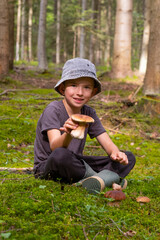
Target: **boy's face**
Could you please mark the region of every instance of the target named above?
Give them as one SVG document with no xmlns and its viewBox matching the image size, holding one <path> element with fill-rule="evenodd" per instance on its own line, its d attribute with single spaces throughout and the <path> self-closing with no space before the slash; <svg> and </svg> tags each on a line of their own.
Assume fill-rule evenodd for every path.
<svg viewBox="0 0 160 240">
<path fill-rule="evenodd" d="M 87 77 L 83 77 L 81 78 L 80 78 L 72 80 L 68 80 L 63 83 L 65 84 L 61 84 L 59 91 L 65 96 L 66 103 L 67 102 L 70 106 L 80 108 L 89 101 L 92 96 L 94 96 L 97 90 L 94 86 L 94 80 L 91 78 Z"/>
</svg>

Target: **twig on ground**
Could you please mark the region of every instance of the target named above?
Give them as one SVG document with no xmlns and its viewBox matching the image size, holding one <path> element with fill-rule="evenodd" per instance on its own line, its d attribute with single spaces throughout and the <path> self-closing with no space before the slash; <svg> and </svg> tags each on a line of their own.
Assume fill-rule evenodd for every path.
<svg viewBox="0 0 160 240">
<path fill-rule="evenodd" d="M 128 238 L 124 232 L 119 228 L 117 224 L 113 219 L 109 218 L 112 222 L 118 229 L 126 238 Z"/>
<path fill-rule="evenodd" d="M 83 224 L 81 215 L 78 208 L 76 207 L 77 210 L 79 214 L 77 214 L 80 218 L 82 225 L 83 232 L 86 240 L 89 240 L 86 233 L 85 228 Z"/>
<path fill-rule="evenodd" d="M 25 171 L 31 171 L 32 173 L 33 169 L 32 167 L 20 168 L 12 168 L 0 167 L 0 171 L 6 171 L 13 172 L 20 171 L 25 172 L 23 171 L 27 172 Z"/>
<path fill-rule="evenodd" d="M 53 200 L 51 200 L 53 212 L 56 212 L 54 206 Z"/>
<path fill-rule="evenodd" d="M 23 180 L 33 177 L 33 175 L 23 178 L 6 178 L 0 179 L 1 182 L 2 180 L 1 185 L 2 183 L 3 185 L 4 181 L 9 180 L 19 180 L 17 181 L 22 180 Z"/>
<path fill-rule="evenodd" d="M 0 96 L 1 96 L 8 93 L 9 92 L 23 91 L 29 91 L 34 89 L 8 89 L 4 90 L 1 94 L 0 92 Z"/>
</svg>

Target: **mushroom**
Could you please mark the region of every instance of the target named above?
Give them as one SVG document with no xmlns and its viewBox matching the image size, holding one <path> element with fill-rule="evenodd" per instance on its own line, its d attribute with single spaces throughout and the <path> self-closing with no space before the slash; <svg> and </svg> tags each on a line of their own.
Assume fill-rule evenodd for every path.
<svg viewBox="0 0 160 240">
<path fill-rule="evenodd" d="M 107 198 L 111 198 L 115 200 L 120 201 L 126 199 L 125 193 L 124 193 L 120 190 L 112 190 L 107 192 L 103 195 Z"/>
<path fill-rule="evenodd" d="M 150 199 L 148 197 L 144 196 L 139 196 L 141 197 L 137 197 L 136 200 L 138 202 L 144 203 L 149 202 L 150 202 Z"/>
<path fill-rule="evenodd" d="M 91 117 L 86 115 L 78 114 L 73 114 L 71 117 L 73 121 L 74 121 L 80 125 L 76 128 L 77 129 L 71 131 L 71 136 L 74 138 L 83 139 L 84 137 L 85 127 L 86 129 L 87 123 L 93 123 L 94 121 L 95 120 Z"/>
</svg>

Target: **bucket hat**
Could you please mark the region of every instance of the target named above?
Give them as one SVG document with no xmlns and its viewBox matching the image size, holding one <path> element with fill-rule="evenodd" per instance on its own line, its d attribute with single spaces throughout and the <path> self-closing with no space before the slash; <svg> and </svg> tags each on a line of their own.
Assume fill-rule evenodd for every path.
<svg viewBox="0 0 160 240">
<path fill-rule="evenodd" d="M 101 84 L 96 75 L 96 70 L 95 65 L 88 60 L 89 59 L 79 58 L 75 58 L 67 61 L 64 65 L 61 78 L 57 83 L 54 88 L 57 92 L 61 94 L 59 90 L 59 86 L 65 81 L 73 79 L 75 79 L 83 77 L 89 77 L 95 80 L 95 86 L 97 89 L 96 95 L 97 94 L 100 92 L 101 92 Z"/>
</svg>

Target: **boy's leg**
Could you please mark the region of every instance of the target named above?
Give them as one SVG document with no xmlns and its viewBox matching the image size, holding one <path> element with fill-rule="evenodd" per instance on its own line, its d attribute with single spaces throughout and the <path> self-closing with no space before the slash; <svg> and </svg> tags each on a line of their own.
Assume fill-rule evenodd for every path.
<svg viewBox="0 0 160 240">
<path fill-rule="evenodd" d="M 128 163 L 127 165 L 123 165 L 118 162 L 114 161 L 108 156 L 83 156 L 83 160 L 87 163 L 89 164 L 89 165 L 94 171 L 99 172 L 105 169 L 108 170 L 109 170 L 118 174 L 120 178 L 124 178 L 127 176 L 134 166 L 136 161 L 135 158 L 135 157 L 132 153 L 128 151 L 124 151 L 128 158 Z"/>
<path fill-rule="evenodd" d="M 96 160 L 94 156 L 89 159 L 87 156 L 85 159 L 86 161 L 90 162 L 90 165 L 99 172 L 93 176 L 86 179 L 82 182 L 82 186 L 87 189 L 87 191 L 91 193 L 95 193 L 103 191 L 105 187 L 112 187 L 113 182 L 114 183 L 121 184 L 122 188 L 126 188 L 127 183 L 123 178 L 123 183 L 119 177 L 124 178 L 130 172 L 133 167 L 135 163 L 135 158 L 133 154 L 129 152 L 126 152 L 129 161 L 128 165 L 123 165 L 116 162 L 112 160 L 108 157 L 107 158 L 99 157 Z M 92 160 L 93 162 L 93 164 L 92 165 Z M 94 164 L 97 163 L 97 165 Z M 94 157 L 94 161 L 93 160 L 93 159 Z"/>
<path fill-rule="evenodd" d="M 86 170 L 83 160 L 77 158 L 77 156 L 66 148 L 57 148 L 52 152 L 48 158 L 45 166 L 44 169 L 43 175 L 45 179 L 52 179 L 56 181 L 58 179 L 61 181 L 68 183 L 72 183 L 77 182 L 83 178 L 85 174 Z"/>
</svg>

